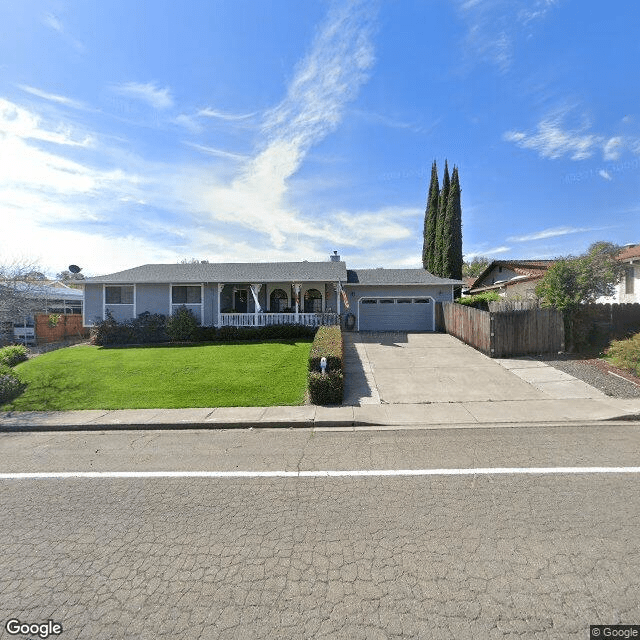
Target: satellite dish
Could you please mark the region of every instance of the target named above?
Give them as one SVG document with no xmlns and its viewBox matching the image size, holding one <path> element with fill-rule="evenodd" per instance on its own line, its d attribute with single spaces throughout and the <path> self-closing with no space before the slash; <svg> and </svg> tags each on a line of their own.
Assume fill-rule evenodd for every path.
<svg viewBox="0 0 640 640">
<path fill-rule="evenodd" d="M 73 265 L 69 265 L 68 269 L 71 273 L 76 274 L 80 272 L 82 268 L 76 265 L 72 264 Z"/>
</svg>

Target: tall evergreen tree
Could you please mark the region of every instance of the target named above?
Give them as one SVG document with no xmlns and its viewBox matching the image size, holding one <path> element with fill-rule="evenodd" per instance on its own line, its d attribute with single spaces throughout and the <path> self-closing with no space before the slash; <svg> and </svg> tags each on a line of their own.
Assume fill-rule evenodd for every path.
<svg viewBox="0 0 640 640">
<path fill-rule="evenodd" d="M 429 189 L 424 221 L 423 242 L 422 261 L 424 269 L 432 273 L 434 264 L 436 227 L 439 207 L 439 183 L 436 163 L 434 159 L 432 166 L 431 179 Z"/>
<path fill-rule="evenodd" d="M 431 273 L 442 277 L 444 244 L 445 240 L 445 226 L 446 212 L 450 187 L 450 180 L 447 161 L 445 158 L 445 165 L 442 188 L 439 195 L 438 212 L 436 226 L 434 260 L 432 265 Z"/>
<path fill-rule="evenodd" d="M 443 241 L 441 271 L 440 276 L 447 278 L 461 279 L 462 275 L 462 245 L 461 222 L 460 190 L 458 170 L 454 165 L 448 196 L 443 233 Z"/>
</svg>

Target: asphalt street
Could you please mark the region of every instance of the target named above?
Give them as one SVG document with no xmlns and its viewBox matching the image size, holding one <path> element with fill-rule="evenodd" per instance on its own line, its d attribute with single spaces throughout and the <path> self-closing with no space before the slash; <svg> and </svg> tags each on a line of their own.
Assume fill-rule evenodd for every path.
<svg viewBox="0 0 640 640">
<path fill-rule="evenodd" d="M 5 475 L 0 480 L 0 637 L 11 637 L 4 627 L 7 620 L 61 623 L 61 639 L 276 638 L 589 638 L 589 624 L 640 623 L 640 499 L 637 473 L 565 473 L 564 468 L 637 467 L 640 456 L 640 432 L 634 423 L 575 426 L 342 432 L 301 430 L 170 431 L 67 433 L 0 433 L 0 474 L 50 472 L 52 477 L 34 479 Z M 108 475 L 114 471 L 228 472 L 225 477 L 182 477 L 124 478 Z M 401 470 L 465 470 L 482 468 L 490 471 L 468 475 L 381 475 Z M 347 471 L 339 477 L 297 476 L 298 471 Z M 56 472 L 97 472 L 95 477 L 57 477 Z M 557 472 L 518 474 L 517 470 L 544 467 Z M 287 477 L 263 477 L 258 472 L 290 471 Z"/>
</svg>

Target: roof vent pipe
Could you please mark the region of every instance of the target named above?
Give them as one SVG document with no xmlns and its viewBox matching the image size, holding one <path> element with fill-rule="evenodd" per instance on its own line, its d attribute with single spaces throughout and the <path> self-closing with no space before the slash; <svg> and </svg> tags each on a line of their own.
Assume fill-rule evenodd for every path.
<svg viewBox="0 0 640 640">
<path fill-rule="evenodd" d="M 335 250 L 334 249 L 333 255 L 330 256 L 330 261 L 335 262 L 339 262 L 340 260 L 340 256 L 339 256 L 337 251 Z"/>
</svg>

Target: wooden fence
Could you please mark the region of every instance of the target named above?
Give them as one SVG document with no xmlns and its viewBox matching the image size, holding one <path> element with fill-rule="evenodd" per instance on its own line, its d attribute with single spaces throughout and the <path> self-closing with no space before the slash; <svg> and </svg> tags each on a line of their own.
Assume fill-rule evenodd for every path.
<svg viewBox="0 0 640 640">
<path fill-rule="evenodd" d="M 35 317 L 35 336 L 38 344 L 62 341 L 72 338 L 86 338 L 89 334 L 89 329 L 83 326 L 83 316 L 78 314 L 37 314 Z"/>
<path fill-rule="evenodd" d="M 489 356 L 496 358 L 558 352 L 564 350 L 564 325 L 562 313 L 553 308 L 528 308 L 520 310 L 498 311 L 484 311 L 456 303 L 444 303 L 436 304 L 436 327 L 458 338 Z"/>
</svg>

